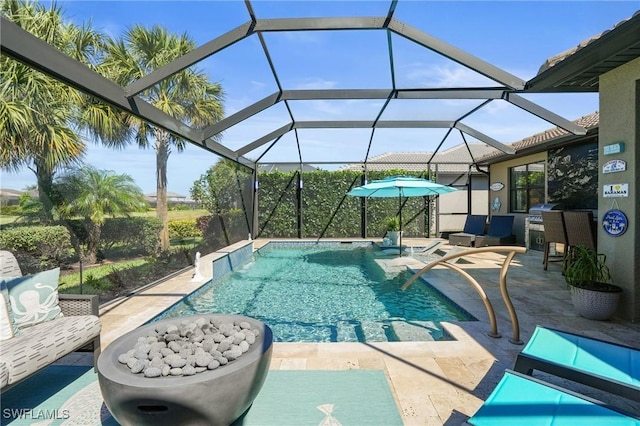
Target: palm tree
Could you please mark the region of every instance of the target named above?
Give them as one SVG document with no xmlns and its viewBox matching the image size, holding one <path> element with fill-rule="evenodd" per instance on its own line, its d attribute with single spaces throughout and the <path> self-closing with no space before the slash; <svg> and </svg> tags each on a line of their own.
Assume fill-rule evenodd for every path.
<svg viewBox="0 0 640 426">
<path fill-rule="evenodd" d="M 126 31 L 121 40 L 108 40 L 104 61 L 98 70 L 121 86 L 125 86 L 191 51 L 196 47 L 194 42 L 187 34 L 175 35 L 160 26 L 154 26 L 148 29 L 142 26 L 136 25 Z M 165 79 L 143 92 L 139 96 L 165 113 L 195 128 L 202 128 L 220 120 L 224 115 L 223 102 L 223 90 L 219 84 L 211 82 L 205 73 L 192 67 Z M 157 208 L 157 216 L 163 225 L 160 237 L 161 250 L 167 250 L 169 246 L 167 190 L 167 161 L 174 147 L 180 153 L 185 147 L 185 141 L 162 129 L 151 125 L 129 115 L 119 114 L 111 114 L 108 119 L 104 119 L 105 127 L 95 130 L 94 134 L 105 142 L 120 145 L 123 140 L 104 133 L 115 129 L 126 129 L 130 131 L 128 141 L 133 140 L 142 148 L 154 147 L 156 154 Z M 115 134 L 120 136 L 123 132 L 115 130 Z M 119 118 L 119 124 L 110 120 Z"/>
<path fill-rule="evenodd" d="M 17 171 L 26 166 L 37 176 L 39 198 L 44 210 L 44 221 L 52 221 L 52 185 L 56 172 L 79 163 L 87 149 L 77 132 L 79 106 L 85 96 L 76 90 L 21 63 L 2 55 L 0 59 L 0 169 L 7 171 Z M 1 7 L 1 14 L 27 31 L 49 43 L 68 55 L 88 65 L 98 62 L 102 36 L 88 26 L 80 27 L 64 20 L 62 10 L 53 3 L 49 6 L 27 0 L 3 0 Z"/>
<path fill-rule="evenodd" d="M 140 188 L 136 186 L 133 180 L 129 175 L 123 174 L 119 175 L 107 170 L 97 170 L 89 165 L 57 178 L 54 185 L 56 196 L 57 211 L 65 224 L 70 229 L 74 246 L 79 257 L 85 263 L 92 264 L 96 262 L 98 249 L 103 225 L 108 216 L 114 217 L 136 211 L 144 211 L 147 206 Z M 81 216 L 86 232 L 86 239 L 84 248 L 70 226 L 67 220 Z"/>
</svg>

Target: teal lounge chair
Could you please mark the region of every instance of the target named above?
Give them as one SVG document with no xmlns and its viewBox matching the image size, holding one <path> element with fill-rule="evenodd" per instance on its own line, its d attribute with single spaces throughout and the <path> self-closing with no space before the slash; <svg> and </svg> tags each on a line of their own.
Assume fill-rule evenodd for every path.
<svg viewBox="0 0 640 426">
<path fill-rule="evenodd" d="M 507 369 L 504 375 L 491 394 L 475 414 L 467 420 L 467 425 L 482 426 L 563 426 L 567 425 L 576 426 L 599 426 L 640 425 L 640 420 L 632 415 L 618 410 L 602 402 L 571 391 Z"/>
<path fill-rule="evenodd" d="M 530 340 L 517 357 L 514 370 L 530 375 L 537 370 L 565 378 L 640 402 L 640 350 L 627 346 L 603 341 L 549 328 L 537 326 Z"/>
</svg>

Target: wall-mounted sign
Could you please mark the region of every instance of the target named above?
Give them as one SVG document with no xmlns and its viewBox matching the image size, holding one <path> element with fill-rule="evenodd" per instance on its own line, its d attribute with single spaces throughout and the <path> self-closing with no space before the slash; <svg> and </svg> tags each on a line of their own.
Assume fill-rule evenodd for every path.
<svg viewBox="0 0 640 426">
<path fill-rule="evenodd" d="M 617 209 L 612 209 L 605 213 L 602 219 L 602 224 L 603 228 L 607 234 L 616 237 L 622 235 L 626 230 L 628 226 L 627 218 L 625 214 L 621 211 Z"/>
<path fill-rule="evenodd" d="M 502 204 L 500 198 L 498 197 L 496 197 L 493 201 L 491 205 L 491 210 L 494 211 L 499 211 L 501 207 Z"/>
<path fill-rule="evenodd" d="M 618 172 L 625 171 L 626 169 L 626 161 L 617 159 L 616 160 L 612 160 L 607 162 L 603 165 L 603 173 L 605 174 Z"/>
<path fill-rule="evenodd" d="M 503 189 L 504 188 L 504 184 L 501 182 L 496 182 L 490 185 L 490 189 L 493 191 L 499 191 Z"/>
<path fill-rule="evenodd" d="M 607 198 L 620 197 L 628 197 L 629 195 L 628 183 L 620 183 L 618 184 L 607 184 L 603 186 L 603 197 Z"/>
<path fill-rule="evenodd" d="M 624 152 L 624 143 L 622 142 L 618 142 L 613 144 L 607 145 L 604 146 L 604 155 L 609 155 L 618 154 Z"/>
</svg>

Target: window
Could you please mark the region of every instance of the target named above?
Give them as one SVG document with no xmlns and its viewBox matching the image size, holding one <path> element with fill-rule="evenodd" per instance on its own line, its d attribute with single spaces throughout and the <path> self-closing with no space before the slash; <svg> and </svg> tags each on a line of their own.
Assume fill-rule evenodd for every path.
<svg viewBox="0 0 640 426">
<path fill-rule="evenodd" d="M 545 169 L 544 162 L 538 162 L 514 167 L 509 170 L 510 182 L 510 212 L 515 213 L 527 213 L 531 207 L 537 204 L 545 202 Z"/>
</svg>

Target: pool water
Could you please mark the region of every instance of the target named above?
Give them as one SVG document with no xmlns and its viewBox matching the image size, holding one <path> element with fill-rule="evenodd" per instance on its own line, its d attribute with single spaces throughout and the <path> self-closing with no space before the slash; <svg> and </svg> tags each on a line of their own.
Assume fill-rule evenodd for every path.
<svg viewBox="0 0 640 426">
<path fill-rule="evenodd" d="M 371 245 L 334 244 L 270 243 L 254 253 L 249 261 L 215 282 L 210 283 L 169 310 L 161 318 L 207 313 L 241 314 L 261 320 L 271 327 L 276 342 L 363 342 L 451 340 L 451 336 L 439 325 L 443 321 L 468 321 L 474 318 L 427 283 L 421 279 L 404 292 L 399 288 L 413 275 L 408 271 L 387 273 L 374 259 L 383 257 L 379 251 Z"/>
</svg>

